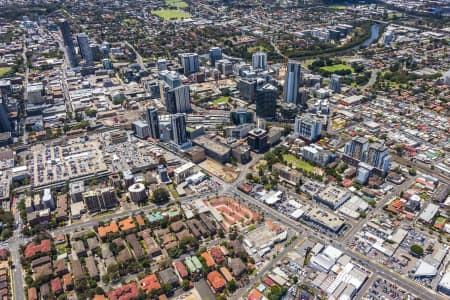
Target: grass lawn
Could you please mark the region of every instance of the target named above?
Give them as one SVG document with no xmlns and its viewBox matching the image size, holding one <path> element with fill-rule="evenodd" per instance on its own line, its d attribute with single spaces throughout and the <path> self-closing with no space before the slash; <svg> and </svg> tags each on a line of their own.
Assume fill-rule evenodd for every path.
<svg viewBox="0 0 450 300">
<path fill-rule="evenodd" d="M 345 10 L 346 8 L 346 6 L 344 5 L 333 5 L 328 7 L 331 9 L 340 10 Z"/>
<path fill-rule="evenodd" d="M 343 70 L 349 70 L 353 72 L 354 72 L 353 68 L 351 66 L 344 64 L 335 64 L 337 65 L 327 66 L 321 67 L 321 70 L 327 71 L 331 73 Z"/>
<path fill-rule="evenodd" d="M 167 185 L 168 188 L 170 193 L 171 193 L 174 199 L 178 199 L 179 197 L 179 195 L 175 188 L 173 184 L 171 184 Z"/>
<path fill-rule="evenodd" d="M 0 78 L 5 76 L 9 74 L 12 70 L 12 68 L 8 67 L 0 67 Z"/>
<path fill-rule="evenodd" d="M 293 167 L 297 167 L 296 168 L 305 170 L 307 172 L 313 172 L 314 170 L 314 166 L 313 166 L 309 163 L 303 160 L 298 158 L 291 154 L 285 154 L 284 153 L 283 158 L 287 163 L 292 163 Z"/>
<path fill-rule="evenodd" d="M 165 4 L 168 6 L 178 8 L 184 8 L 188 7 L 188 4 L 185 2 L 181 0 L 165 0 Z"/>
<path fill-rule="evenodd" d="M 248 53 L 254 53 L 258 51 L 267 52 L 268 52 L 268 48 L 267 50 L 264 46 L 251 46 L 253 47 L 248 47 L 247 50 Z"/>
<path fill-rule="evenodd" d="M 231 97 L 221 97 L 213 101 L 213 103 L 214 105 L 225 104 L 229 102 L 230 98 Z"/>
<path fill-rule="evenodd" d="M 152 10 L 151 13 L 165 20 L 169 20 L 174 19 L 178 20 L 183 19 L 191 18 L 192 16 L 188 13 L 181 10 L 173 9 L 169 9 L 167 10 Z"/>
</svg>

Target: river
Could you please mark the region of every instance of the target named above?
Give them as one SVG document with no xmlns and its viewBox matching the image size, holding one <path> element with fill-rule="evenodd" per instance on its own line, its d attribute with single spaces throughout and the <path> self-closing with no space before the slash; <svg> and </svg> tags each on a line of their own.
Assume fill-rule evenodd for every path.
<svg viewBox="0 0 450 300">
<path fill-rule="evenodd" d="M 371 26 L 371 36 L 361 44 L 354 47 L 352 48 L 355 50 L 359 49 L 362 45 L 362 47 L 366 47 L 368 46 L 378 39 L 380 35 L 380 25 L 376 23 Z"/>
</svg>

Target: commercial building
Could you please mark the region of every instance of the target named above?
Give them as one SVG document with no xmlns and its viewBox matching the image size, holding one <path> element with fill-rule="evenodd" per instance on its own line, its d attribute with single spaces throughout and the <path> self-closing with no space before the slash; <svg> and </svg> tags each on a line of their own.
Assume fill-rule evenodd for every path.
<svg viewBox="0 0 450 300">
<path fill-rule="evenodd" d="M 326 211 L 320 208 L 312 208 L 306 212 L 302 217 L 306 222 L 311 222 L 320 226 L 325 229 L 337 234 L 344 228 L 345 224 L 344 220 L 340 218 L 336 215 L 332 213 Z"/>
<path fill-rule="evenodd" d="M 253 78 L 240 78 L 238 82 L 238 87 L 241 98 L 248 101 L 252 102 L 256 99 L 257 79 Z"/>
<path fill-rule="evenodd" d="M 118 204 L 114 189 L 106 187 L 108 188 L 103 188 L 98 190 L 94 190 L 83 193 L 83 198 L 86 207 L 89 212 L 96 212 L 113 208 Z"/>
<path fill-rule="evenodd" d="M 93 66 L 93 54 L 90 45 L 88 36 L 84 33 L 80 33 L 76 36 L 81 56 L 85 59 L 87 67 L 88 66 Z"/>
<path fill-rule="evenodd" d="M 128 189 L 129 194 L 131 201 L 135 202 L 136 203 L 140 202 L 144 202 L 147 198 L 146 188 L 145 188 L 144 184 L 140 183 L 134 183 L 136 184 L 132 184 Z"/>
<path fill-rule="evenodd" d="M 146 119 L 149 129 L 149 136 L 150 136 L 155 139 L 159 139 L 160 137 L 160 131 L 158 113 L 157 109 L 153 107 L 149 107 L 146 111 Z"/>
<path fill-rule="evenodd" d="M 294 133 L 301 137 L 309 142 L 313 142 L 317 141 L 320 137 L 322 130 L 322 124 L 321 120 L 312 116 L 308 115 L 304 115 L 300 117 L 296 117 L 294 127 Z"/>
<path fill-rule="evenodd" d="M 256 92 L 256 116 L 262 118 L 274 118 L 276 115 L 276 104 L 278 96 L 278 89 L 274 86 L 269 83 L 267 83 L 262 86 L 258 88 Z"/>
<path fill-rule="evenodd" d="M 160 80 L 164 80 L 163 81 L 170 89 L 175 88 L 179 86 L 181 86 L 181 81 L 180 76 L 177 72 L 173 71 L 163 70 L 158 73 L 159 77 Z"/>
<path fill-rule="evenodd" d="M 301 183 L 302 176 L 301 173 L 285 165 L 280 163 L 277 163 L 272 166 L 272 172 L 275 173 L 279 174 L 280 178 L 285 181 L 293 185 L 297 185 Z"/>
<path fill-rule="evenodd" d="M 26 94 L 26 100 L 31 104 L 41 104 L 45 102 L 44 91 L 44 85 L 41 83 L 32 83 L 27 85 Z"/>
<path fill-rule="evenodd" d="M 330 78 L 329 87 L 332 91 L 336 93 L 340 93 L 341 92 L 342 78 L 341 76 L 336 74 L 332 74 Z"/>
<path fill-rule="evenodd" d="M 172 139 L 176 144 L 181 145 L 187 142 L 186 125 L 186 115 L 181 113 L 177 113 L 179 114 L 172 115 L 171 114 L 170 119 L 172 134 Z"/>
<path fill-rule="evenodd" d="M 248 124 L 244 124 L 235 126 L 229 126 L 225 128 L 225 134 L 227 137 L 231 137 L 239 139 L 242 138 L 246 137 L 248 134 L 248 132 L 254 128 L 254 125 L 251 123 L 246 123 Z"/>
<path fill-rule="evenodd" d="M 346 144 L 344 148 L 344 151 L 346 155 L 359 161 L 364 161 L 365 159 L 365 155 L 367 151 L 368 145 L 369 143 L 367 139 L 362 137 L 357 137 L 353 139 L 352 140 L 352 141 Z"/>
<path fill-rule="evenodd" d="M 434 219 L 439 211 L 439 206 L 435 204 L 431 203 L 423 210 L 423 211 L 419 216 L 418 220 L 426 224 L 431 224 Z"/>
<path fill-rule="evenodd" d="M 450 272 L 446 272 L 442 277 L 438 285 L 438 291 L 446 295 L 450 296 Z"/>
<path fill-rule="evenodd" d="M 75 67 L 78 65 L 78 61 L 76 55 L 71 31 L 70 26 L 67 20 L 65 19 L 60 19 L 59 21 L 59 25 L 63 40 L 64 45 L 68 56 L 71 67 Z"/>
<path fill-rule="evenodd" d="M 216 141 L 215 141 L 209 137 L 204 135 L 196 138 L 193 141 L 194 144 L 201 147 L 206 150 L 205 151 L 206 155 L 217 161 L 221 163 L 225 163 L 228 162 L 231 156 L 231 148 L 220 142 Z"/>
<path fill-rule="evenodd" d="M 356 177 L 356 182 L 360 184 L 366 184 L 369 178 L 373 173 L 373 171 L 374 167 L 363 162 L 360 162 L 358 165 Z"/>
<path fill-rule="evenodd" d="M 252 151 L 254 151 L 258 153 L 262 153 L 266 151 L 267 150 L 269 146 L 268 141 L 267 131 L 262 129 L 256 128 L 248 132 L 247 143 L 250 147 Z"/>
<path fill-rule="evenodd" d="M 239 125 L 247 123 L 253 123 L 253 114 L 252 112 L 241 109 L 237 109 L 239 110 L 233 111 L 230 114 L 230 118 L 231 122 L 235 125 Z"/>
<path fill-rule="evenodd" d="M 196 53 L 184 53 L 179 55 L 179 61 L 181 65 L 183 68 L 184 74 L 190 74 L 195 73 L 199 71 L 199 65 L 198 54 Z"/>
<path fill-rule="evenodd" d="M 71 182 L 69 185 L 69 193 L 72 203 L 80 202 L 83 201 L 83 196 L 81 195 L 85 192 L 84 183 L 83 181 L 78 181 L 74 182 Z"/>
<path fill-rule="evenodd" d="M 217 47 L 213 47 L 209 49 L 209 54 L 210 64 L 211 66 L 215 66 L 216 61 L 222 59 L 222 52 L 221 48 Z"/>
<path fill-rule="evenodd" d="M 189 162 L 182 165 L 174 170 L 174 179 L 177 184 L 181 183 L 183 181 L 188 177 L 195 173 L 196 171 L 196 166 L 194 163 L 190 162 Z"/>
<path fill-rule="evenodd" d="M 217 60 L 215 63 L 215 67 L 219 72 L 225 76 L 229 76 L 229 75 L 233 74 L 233 65 L 231 61 L 227 59 L 220 59 L 222 60 Z"/>
<path fill-rule="evenodd" d="M 133 122 L 132 123 L 132 129 L 135 135 L 140 138 L 143 139 L 145 139 L 149 137 L 150 135 L 150 129 L 147 123 L 140 121 L 142 120 L 138 120 Z"/>
<path fill-rule="evenodd" d="M 306 160 L 314 163 L 322 167 L 329 163 L 333 160 L 333 156 L 330 152 L 315 144 L 310 144 L 310 145 L 302 147 L 300 150 L 300 155 Z"/>
<path fill-rule="evenodd" d="M 113 67 L 113 65 L 111 59 L 105 58 L 101 60 L 103 68 L 107 70 L 111 70 Z"/>
<path fill-rule="evenodd" d="M 54 210 L 56 207 L 54 199 L 49 188 L 45 188 L 44 191 L 42 198 L 42 203 L 45 209 L 46 208 L 52 210 Z"/>
<path fill-rule="evenodd" d="M 366 160 L 367 163 L 382 171 L 384 176 L 384 174 L 386 174 L 389 169 L 391 162 L 391 158 L 389 154 L 389 151 L 387 147 L 378 143 L 372 143 L 374 144 L 370 144 L 367 151 Z"/>
<path fill-rule="evenodd" d="M 165 92 L 165 101 L 167 112 L 172 113 L 187 113 L 191 111 L 190 96 L 190 91 L 189 86 L 182 85 L 175 88 L 170 89 Z"/>
<path fill-rule="evenodd" d="M 335 210 L 338 208 L 347 201 L 351 197 L 351 193 L 348 191 L 344 189 L 334 186 L 328 186 L 323 190 L 316 194 L 313 198 L 317 201 Z"/>
<path fill-rule="evenodd" d="M 289 61 L 287 66 L 286 75 L 284 85 L 284 101 L 291 103 L 297 103 L 298 99 L 298 90 L 300 86 L 301 74 L 301 66 L 299 62 Z"/>
<path fill-rule="evenodd" d="M 206 159 L 206 155 L 205 151 L 202 147 L 196 146 L 194 146 L 185 151 L 185 155 L 194 163 L 199 163 L 205 160 Z"/>
<path fill-rule="evenodd" d="M 259 69 L 266 70 L 267 68 L 267 53 L 263 52 L 257 52 L 252 54 L 252 65 L 253 69 Z"/>
</svg>

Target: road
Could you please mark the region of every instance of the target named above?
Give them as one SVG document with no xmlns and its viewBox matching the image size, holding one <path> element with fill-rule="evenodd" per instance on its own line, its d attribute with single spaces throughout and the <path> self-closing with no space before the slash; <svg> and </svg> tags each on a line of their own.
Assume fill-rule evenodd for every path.
<svg viewBox="0 0 450 300">
<path fill-rule="evenodd" d="M 130 42 L 125 41 L 125 44 L 132 49 L 136 56 L 136 62 L 138 63 L 142 70 L 145 70 L 146 68 L 142 57 L 137 51 L 134 47 L 134 46 L 129 43 Z"/>
<path fill-rule="evenodd" d="M 242 199 L 263 210 L 268 217 L 277 221 L 297 232 L 299 236 L 304 236 L 308 233 L 308 239 L 315 242 L 330 244 L 341 250 L 357 262 L 371 271 L 376 275 L 389 280 L 400 286 L 404 289 L 424 299 L 446 299 L 434 291 L 433 291 L 424 287 L 417 283 L 399 274 L 385 266 L 375 262 L 370 261 L 367 257 L 345 246 L 345 244 L 339 241 L 331 239 L 312 231 L 311 228 L 301 223 L 299 223 L 293 220 L 270 207 L 264 205 L 259 201 L 239 191 L 234 192 Z"/>
<path fill-rule="evenodd" d="M 263 212 L 265 216 L 278 222 L 284 225 L 298 236 L 316 242 L 327 244 L 332 244 L 348 255 L 361 265 L 373 272 L 373 276 L 378 276 L 389 280 L 400 286 L 406 290 L 423 298 L 444 299 L 443 297 L 432 291 L 378 263 L 370 261 L 367 257 L 347 247 L 345 242 L 357 232 L 361 227 L 363 222 L 359 223 L 350 231 L 338 239 L 334 239 L 314 231 L 312 228 L 302 223 L 297 222 L 273 208 L 262 203 L 258 200 L 238 190 L 237 187 L 244 179 L 249 169 L 257 162 L 261 155 L 255 155 L 249 163 L 243 167 L 237 180 L 232 183 L 223 182 L 220 178 L 213 176 L 217 181 L 221 183 L 221 194 L 227 194 L 233 196 L 238 197 L 249 205 L 258 209 Z M 108 221 L 112 219 L 119 219 L 137 213 L 142 212 L 147 213 L 157 206 L 152 204 L 148 206 L 125 211 L 118 211 L 114 213 L 91 218 L 91 219 L 71 224 L 48 232 L 54 236 L 61 233 L 66 234 L 79 230 L 92 228 L 102 221 Z M 10 239 L 10 247 L 13 262 L 16 267 L 14 271 L 14 283 L 15 287 L 23 287 L 22 269 L 20 263 L 19 246 L 25 244 L 31 240 L 20 236 L 19 230 L 14 231 L 14 237 Z M 281 259 L 299 243 L 295 241 L 277 255 L 277 257 L 259 271 L 257 275 L 244 287 L 237 291 L 233 298 L 238 299 L 247 291 L 267 272 Z M 390 200 L 389 196 L 385 196 L 378 204 L 373 213 L 382 208 L 385 203 Z M 16 299 L 24 299 L 24 292 L 22 288 L 15 289 Z M 192 196 L 180 198 L 179 201 L 183 202 L 192 200 Z M 398 191 L 408 183 L 405 183 L 394 190 Z M 206 197 L 217 193 L 211 193 L 202 195 Z M 167 206 L 173 204 L 173 201 L 164 205 Z M 415 178 L 411 178 L 407 181 L 409 182 Z M 199 198 L 196 194 L 195 198 Z"/>
<path fill-rule="evenodd" d="M 306 238 L 304 238 L 300 241 L 295 241 L 285 248 L 279 253 L 278 253 L 276 257 L 269 262 L 268 264 L 258 271 L 257 275 L 252 278 L 246 286 L 239 289 L 233 294 L 232 299 L 242 299 L 244 295 L 248 292 L 249 288 L 253 286 L 269 271 L 282 259 L 291 251 L 306 240 Z"/>
<path fill-rule="evenodd" d="M 365 89 L 370 87 L 374 85 L 377 79 L 378 74 L 380 70 L 378 69 L 372 69 L 371 74 L 371 76 L 368 82 L 363 86 L 362 85 L 362 89 Z"/>
</svg>

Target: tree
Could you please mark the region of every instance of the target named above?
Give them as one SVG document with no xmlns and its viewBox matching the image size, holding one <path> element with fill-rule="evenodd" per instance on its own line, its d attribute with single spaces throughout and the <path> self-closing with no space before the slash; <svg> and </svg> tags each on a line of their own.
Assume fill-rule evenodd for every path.
<svg viewBox="0 0 450 300">
<path fill-rule="evenodd" d="M 237 285 L 235 280 L 231 280 L 231 281 L 227 283 L 227 290 L 231 293 L 232 293 L 237 289 Z"/>
<path fill-rule="evenodd" d="M 182 281 L 182 286 L 184 290 L 188 290 L 190 286 L 190 284 L 189 280 L 185 279 Z"/>
<path fill-rule="evenodd" d="M 411 253 L 415 256 L 419 257 L 423 256 L 424 252 L 423 248 L 419 245 L 415 244 L 410 247 L 410 249 Z"/>
<path fill-rule="evenodd" d="M 285 294 L 287 292 L 287 288 L 285 287 L 274 286 L 272 287 L 271 288 L 268 297 L 269 300 L 278 300 L 282 299 L 282 298 Z"/>
<path fill-rule="evenodd" d="M 158 203 L 164 203 L 168 201 L 169 201 L 170 195 L 168 191 L 166 189 L 162 188 L 157 188 L 153 193 L 153 202 Z"/>
</svg>

